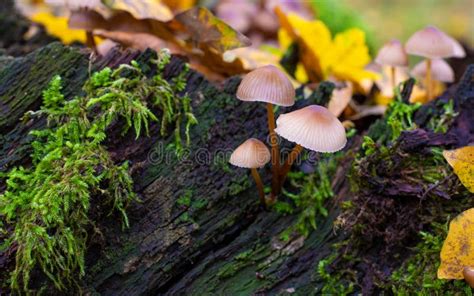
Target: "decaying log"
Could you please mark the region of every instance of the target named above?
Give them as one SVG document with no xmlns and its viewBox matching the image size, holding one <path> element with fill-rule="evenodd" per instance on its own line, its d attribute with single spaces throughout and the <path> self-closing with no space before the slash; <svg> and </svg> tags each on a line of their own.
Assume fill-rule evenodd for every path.
<svg viewBox="0 0 474 296">
<path fill-rule="evenodd" d="M 297 290 L 298 295 L 310 295 L 320 283 L 315 276 L 318 262 L 333 251 L 332 243 L 343 240 L 346 234 L 333 232 L 333 221 L 339 214 L 338 202 L 351 194 L 347 174 L 361 141 L 359 136 L 352 137 L 346 148 L 347 154 L 341 161 L 332 183 L 336 198 L 328 204 L 329 216 L 318 220 L 318 228 L 307 237 L 295 236 L 285 243 L 278 239 L 280 233 L 295 222 L 297 214 L 286 216 L 259 208 L 257 192 L 247 170 L 227 166 L 223 155 L 250 137 L 266 138 L 265 107 L 261 104 L 242 103 L 233 96 L 240 80 L 233 77 L 220 86 L 213 85 L 197 72 L 190 71 L 186 90 L 192 99 L 193 112 L 200 123 L 191 129 L 191 144 L 184 160 L 165 150 L 173 137 L 159 137 L 159 125 L 151 124 L 150 136 L 134 140 L 132 133 L 122 137 L 112 131 L 107 146 L 115 161 L 130 160 L 136 191 L 142 201 L 129 206 L 130 229 L 122 230 L 117 216 L 102 215 L 99 210 L 93 208 L 91 214 L 98 219 L 96 226 L 102 235 L 92 234 L 86 260 L 87 270 L 83 284 L 85 291 L 105 295 L 238 295 L 290 293 Z M 54 75 L 60 74 L 65 81 L 63 91 L 66 97 L 80 95 L 82 86 L 91 71 L 107 66 L 114 67 L 134 59 L 143 65 L 149 65 L 151 74 L 154 69 L 150 61 L 154 56 L 153 52 L 116 51 L 89 64 L 89 52 L 55 43 L 20 58 L 0 60 L 0 171 L 6 171 L 17 165 L 29 163 L 28 130 L 44 127 L 45 121 L 39 120 L 23 123 L 19 120 L 26 111 L 38 109 L 41 104 L 41 92 Z M 165 78 L 173 77 L 181 71 L 183 61 L 175 56 L 166 69 Z M 0 254 L 0 269 L 12 268 L 11 253 Z M 177 201 L 183 195 L 191 196 L 191 205 L 180 205 Z M 268 169 L 261 173 L 268 184 L 270 173 Z M 0 191 L 4 191 L 5 185 L 0 183 Z"/>
</svg>

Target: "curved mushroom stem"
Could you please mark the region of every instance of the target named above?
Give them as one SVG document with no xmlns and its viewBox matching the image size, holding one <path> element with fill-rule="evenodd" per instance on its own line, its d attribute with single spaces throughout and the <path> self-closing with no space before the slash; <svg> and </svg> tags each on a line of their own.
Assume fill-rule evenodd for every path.
<svg viewBox="0 0 474 296">
<path fill-rule="evenodd" d="M 470 287 L 474 289 L 474 268 L 470 267 L 465 267 L 463 270 L 463 275 L 465 280 L 469 285 Z"/>
<path fill-rule="evenodd" d="M 279 190 L 280 160 L 280 155 L 278 141 L 277 136 L 274 130 L 275 128 L 275 121 L 273 109 L 273 105 L 271 103 L 267 103 L 267 116 L 270 139 L 271 147 L 272 171 L 272 196 L 276 196 Z"/>
<path fill-rule="evenodd" d="M 251 171 L 251 173 L 255 181 L 258 191 L 261 204 L 265 206 L 266 205 L 265 201 L 265 197 L 263 184 L 259 174 L 256 168 L 252 168 Z"/>
<path fill-rule="evenodd" d="M 431 59 L 427 58 L 426 61 L 426 80 L 427 98 L 429 102 L 432 98 L 432 93 L 431 71 Z"/>
<path fill-rule="evenodd" d="M 92 31 L 86 31 L 86 45 L 94 51 L 94 53 L 98 53 L 97 48 L 95 41 L 94 36 Z"/>
<path fill-rule="evenodd" d="M 303 147 L 301 145 L 297 144 L 290 153 L 280 173 L 280 184 L 283 186 L 285 180 L 287 175 L 290 170 L 292 165 L 297 158 L 299 154 L 303 151 Z"/>
<path fill-rule="evenodd" d="M 392 89 L 394 90 L 396 86 L 396 68 L 393 66 L 391 66 L 391 79 Z"/>
</svg>

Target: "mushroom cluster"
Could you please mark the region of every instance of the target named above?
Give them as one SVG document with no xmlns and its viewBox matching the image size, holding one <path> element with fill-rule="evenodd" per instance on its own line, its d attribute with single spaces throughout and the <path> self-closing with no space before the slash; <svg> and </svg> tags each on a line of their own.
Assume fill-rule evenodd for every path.
<svg viewBox="0 0 474 296">
<path fill-rule="evenodd" d="M 446 82 L 454 82 L 454 70 L 442 59 L 447 58 L 462 58 L 466 55 L 462 46 L 450 36 L 433 26 L 427 26 L 427 27 L 414 33 L 408 40 L 404 46 L 397 40 L 393 40 L 385 44 L 379 51 L 375 61 L 378 65 L 390 67 L 391 72 L 390 77 L 392 90 L 396 86 L 397 76 L 396 70 L 402 72 L 408 65 L 408 54 L 423 57 L 425 60 L 416 65 L 410 73 L 414 77 L 424 79 L 423 85 L 426 90 L 427 101 L 433 100 L 433 90 L 435 83 Z"/>
<path fill-rule="evenodd" d="M 274 106 L 294 106 L 295 91 L 288 77 L 279 69 L 271 64 L 256 69 L 245 76 L 239 86 L 237 93 L 237 99 L 248 102 L 261 102 L 266 103 L 267 113 L 267 119 L 271 149 L 271 154 L 264 143 L 256 139 L 251 138 L 239 146 L 231 155 L 230 163 L 238 167 L 250 168 L 256 183 L 262 204 L 267 205 L 275 203 L 288 173 L 292 165 L 304 148 L 318 152 L 335 152 L 342 149 L 347 141 L 344 127 L 334 114 L 324 107 L 316 105 L 312 105 L 286 114 L 281 114 L 275 122 Z M 263 166 L 271 160 L 272 167 L 272 179 L 271 194 L 267 199 L 264 194 L 262 181 L 256 169 Z M 296 144 L 282 166 L 278 138 L 278 135 Z"/>
</svg>

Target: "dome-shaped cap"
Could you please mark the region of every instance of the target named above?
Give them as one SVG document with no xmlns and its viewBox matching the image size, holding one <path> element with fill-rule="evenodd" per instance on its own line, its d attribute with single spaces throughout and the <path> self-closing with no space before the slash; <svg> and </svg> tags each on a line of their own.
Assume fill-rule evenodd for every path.
<svg viewBox="0 0 474 296">
<path fill-rule="evenodd" d="M 240 145 L 232 154 L 230 158 L 229 162 L 233 165 L 244 168 L 258 168 L 262 167 L 269 162 L 271 158 L 271 154 L 269 150 L 265 144 L 259 140 L 254 138 L 250 138 Z"/>
<path fill-rule="evenodd" d="M 455 55 L 455 50 L 452 41 L 449 36 L 435 27 L 429 26 L 425 28 L 416 32 L 410 37 L 405 46 L 406 51 L 410 54 L 424 57 L 433 59 L 451 57 Z"/>
<path fill-rule="evenodd" d="M 463 276 L 465 280 L 469 285 L 470 287 L 474 289 L 474 267 L 465 267 L 463 270 Z"/>
<path fill-rule="evenodd" d="M 256 101 L 265 102 L 281 106 L 290 106 L 294 104 L 295 91 L 291 83 L 286 74 L 273 65 L 265 65 L 267 66 L 260 67 L 252 71 L 245 76 L 239 86 L 237 93 L 237 98 L 243 101 Z"/>
<path fill-rule="evenodd" d="M 458 41 L 453 38 L 449 36 L 448 37 L 451 41 L 453 45 L 454 52 L 453 57 L 458 58 L 464 58 L 466 55 L 466 53 L 463 47 Z"/>
<path fill-rule="evenodd" d="M 433 59 L 431 66 L 431 74 L 433 79 L 438 81 L 447 82 L 453 82 L 455 77 L 454 76 L 454 72 L 450 65 L 445 61 L 441 59 Z M 415 77 L 426 77 L 427 69 L 426 62 L 422 61 L 415 66 L 411 71 L 411 75 Z"/>
<path fill-rule="evenodd" d="M 106 20 L 98 13 L 92 10 L 80 9 L 82 10 L 76 10 L 72 11 L 68 21 L 68 26 L 73 29 L 81 29 L 90 31 L 98 29 L 106 29 L 108 28 Z"/>
<path fill-rule="evenodd" d="M 394 39 L 388 42 L 380 49 L 376 58 L 375 62 L 381 65 L 385 65 L 397 67 L 408 66 L 408 57 L 403 46 L 399 41 Z"/>
<path fill-rule="evenodd" d="M 321 106 L 315 105 L 311 105 L 304 108 L 285 114 L 280 115 L 276 122 L 278 127 L 274 131 L 287 140 L 294 142 L 310 150 L 321 152 L 334 152 L 342 149 L 347 142 L 345 130 L 340 121 L 327 109 Z"/>
</svg>

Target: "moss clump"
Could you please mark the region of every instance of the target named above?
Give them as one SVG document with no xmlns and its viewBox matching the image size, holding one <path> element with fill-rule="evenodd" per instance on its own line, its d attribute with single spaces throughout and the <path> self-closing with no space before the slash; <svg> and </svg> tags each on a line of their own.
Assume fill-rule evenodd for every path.
<svg viewBox="0 0 474 296">
<path fill-rule="evenodd" d="M 282 201 L 278 201 L 274 206 L 277 211 L 284 214 L 292 213 L 296 210 L 301 209 L 298 215 L 298 218 L 294 225 L 284 231 L 281 235 L 281 239 L 287 241 L 290 237 L 292 233 L 296 232 L 307 237 L 313 229 L 314 231 L 317 227 L 316 221 L 318 217 L 325 217 L 329 214 L 324 204 L 334 195 L 331 186 L 332 177 L 336 171 L 338 159 L 344 154 L 337 153 L 332 155 L 323 155 L 315 168 L 315 172 L 310 174 L 306 174 L 302 172 L 289 172 L 288 179 L 293 187 L 298 191 L 295 193 L 285 190 L 283 190 L 284 195 L 289 198 L 296 207 L 295 208 L 289 203 Z"/>
<path fill-rule="evenodd" d="M 149 122 L 159 119 L 147 106 L 147 100 L 162 110 L 162 133 L 165 133 L 168 124 L 175 124 L 175 140 L 177 152 L 182 147 L 180 129 L 182 121 L 186 123 L 185 134 L 189 140 L 189 126 L 196 122 L 192 115 L 188 97 L 176 95 L 185 88 L 184 72 L 169 83 L 162 78 L 161 74 L 170 57 L 164 52 L 157 61 L 158 74 L 151 78 L 145 76 L 136 62 L 131 65 L 123 65 L 114 70 L 107 68 L 93 75 L 84 87 L 85 95 L 67 101 L 61 92 L 61 78 L 57 75 L 43 93 L 43 105 L 38 112 L 29 112 L 27 116 L 45 116 L 49 125 L 46 129 L 32 131 L 36 139 L 32 144 L 32 166 L 28 168 L 19 167 L 12 170 L 6 175 L 7 190 L 0 197 L 0 216 L 4 217 L 4 223 L 14 228 L 3 247 L 16 246 L 16 265 L 11 275 L 11 288 L 19 292 L 29 292 L 29 283 L 32 270 L 37 267 L 52 281 L 57 289 L 62 290 L 78 284 L 78 279 L 84 275 L 84 256 L 86 249 L 87 229 L 92 223 L 88 216 L 92 196 L 101 196 L 100 203 L 122 214 L 123 227 L 129 226 L 125 208 L 129 202 L 136 199 L 127 162 L 119 164 L 114 163 L 104 145 L 107 128 L 124 121 L 123 133 L 133 128 L 138 138 L 148 128 Z"/>
</svg>

